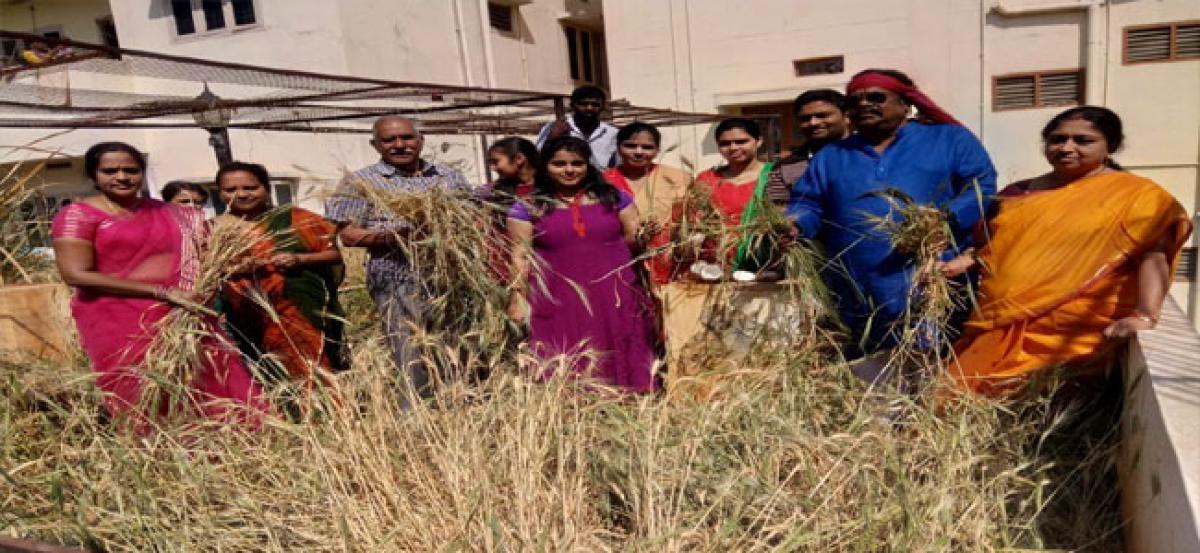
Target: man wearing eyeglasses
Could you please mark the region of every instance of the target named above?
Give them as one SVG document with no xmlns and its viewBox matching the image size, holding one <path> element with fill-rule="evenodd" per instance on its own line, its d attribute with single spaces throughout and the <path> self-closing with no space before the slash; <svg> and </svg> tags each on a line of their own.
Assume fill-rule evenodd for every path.
<svg viewBox="0 0 1200 553">
<path fill-rule="evenodd" d="M 939 208 L 946 216 L 956 244 L 962 248 L 996 188 L 996 171 L 982 145 L 973 134 L 921 92 L 907 76 L 896 70 L 870 69 L 856 74 L 847 87 L 846 109 L 857 134 L 822 148 L 792 188 L 788 211 L 802 236 L 821 240 L 829 256 L 840 260 L 846 269 L 842 275 L 829 271 L 826 278 L 837 299 L 839 314 L 852 332 L 852 341 L 847 346 L 847 356 L 864 356 L 876 362 L 856 364 L 855 373 L 869 381 L 878 380 L 891 352 L 905 332 L 920 323 L 904 317 L 915 294 L 912 286 L 914 259 L 894 251 L 889 236 L 877 227 L 879 218 L 888 217 L 892 207 L 882 195 L 898 190 L 918 204 Z M 943 262 L 956 254 L 953 247 L 944 254 Z M 908 118 L 913 107 L 917 110 L 917 119 Z"/>
<path fill-rule="evenodd" d="M 571 116 L 544 125 L 535 143 L 539 149 L 550 139 L 569 134 L 588 142 L 592 152 L 590 163 L 602 171 L 616 164 L 617 140 L 616 142 L 617 129 L 613 126 L 603 122 L 600 118 L 605 108 L 606 98 L 605 92 L 597 86 L 585 85 L 577 88 L 572 92 L 570 100 Z"/>
</svg>

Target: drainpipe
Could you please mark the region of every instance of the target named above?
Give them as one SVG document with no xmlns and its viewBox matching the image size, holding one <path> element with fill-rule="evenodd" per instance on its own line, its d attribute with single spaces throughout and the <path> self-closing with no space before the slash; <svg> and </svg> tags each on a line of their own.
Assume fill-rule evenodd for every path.
<svg viewBox="0 0 1200 553">
<path fill-rule="evenodd" d="M 488 88 L 496 88 L 496 80 L 494 58 L 492 44 L 492 35 L 488 13 L 488 0 L 479 0 L 478 5 L 480 33 L 483 44 L 486 80 Z M 481 172 L 484 182 L 490 182 L 492 177 L 487 158 L 488 142 L 488 134 L 480 134 L 479 139 L 480 144 Z"/>
<path fill-rule="evenodd" d="M 1107 97 L 1108 49 L 1107 7 L 1102 0 L 1088 6 L 1087 18 L 1087 66 L 1085 74 L 1086 83 L 1085 90 L 1087 105 L 1105 105 Z"/>
<path fill-rule="evenodd" d="M 468 59 L 468 47 L 464 29 L 465 27 L 462 11 L 461 0 L 453 0 L 452 7 L 454 15 L 455 31 L 458 43 L 460 72 L 460 79 L 463 85 L 470 87 L 474 86 Z"/>
<path fill-rule="evenodd" d="M 1084 53 L 1086 61 L 1085 76 L 1085 103 L 1092 105 L 1104 105 L 1106 98 L 1107 56 L 1107 9 L 1105 0 L 1064 0 L 1059 2 L 1029 6 L 1013 6 L 1004 0 L 991 0 L 990 12 L 1002 16 L 1009 17 L 1069 12 L 1083 10 L 1087 11 L 1086 49 Z"/>
<path fill-rule="evenodd" d="M 488 16 L 488 0 L 479 0 L 479 21 L 481 37 L 483 42 L 485 67 L 486 71 L 487 84 L 489 88 L 495 88 L 496 82 L 495 68 L 490 28 L 490 22 Z"/>
<path fill-rule="evenodd" d="M 460 79 L 466 87 L 475 87 L 469 60 L 468 48 L 462 4 L 461 0 L 453 0 L 452 7 L 459 51 Z M 480 135 L 480 150 L 478 158 L 480 165 L 479 174 L 483 181 L 490 181 L 490 176 L 486 158 L 486 149 L 487 139 L 486 135 Z M 489 87 L 494 86 L 494 76 L 491 70 L 490 40 L 484 35 L 486 69 L 489 71 L 487 76 Z M 486 33 L 486 25 L 481 32 Z M 481 8 L 486 9 L 485 2 Z"/>
</svg>

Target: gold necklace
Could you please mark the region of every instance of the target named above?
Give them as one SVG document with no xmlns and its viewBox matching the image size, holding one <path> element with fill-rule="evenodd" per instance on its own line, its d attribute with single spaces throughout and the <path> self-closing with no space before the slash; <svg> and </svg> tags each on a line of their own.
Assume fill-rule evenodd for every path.
<svg viewBox="0 0 1200 553">
<path fill-rule="evenodd" d="M 140 206 L 141 202 L 141 198 L 137 198 L 128 209 L 111 200 L 107 195 L 101 193 L 100 196 L 112 215 L 126 215 L 130 214 Z"/>
</svg>

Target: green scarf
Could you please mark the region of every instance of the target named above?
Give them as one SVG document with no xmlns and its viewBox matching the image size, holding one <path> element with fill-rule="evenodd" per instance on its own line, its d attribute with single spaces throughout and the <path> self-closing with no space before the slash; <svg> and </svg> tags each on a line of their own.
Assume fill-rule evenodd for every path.
<svg viewBox="0 0 1200 553">
<path fill-rule="evenodd" d="M 765 164 L 760 172 L 756 186 L 752 197 L 743 211 L 739 223 L 739 233 L 741 234 L 733 265 L 734 270 L 740 268 L 748 255 L 754 238 L 748 231 L 751 225 L 765 208 L 764 204 L 769 173 L 775 166 L 774 161 Z"/>
</svg>

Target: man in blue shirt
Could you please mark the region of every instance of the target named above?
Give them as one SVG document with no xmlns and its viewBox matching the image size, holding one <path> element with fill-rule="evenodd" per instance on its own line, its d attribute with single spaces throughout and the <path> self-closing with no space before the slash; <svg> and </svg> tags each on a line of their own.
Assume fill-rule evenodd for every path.
<svg viewBox="0 0 1200 553">
<path fill-rule="evenodd" d="M 847 110 L 857 134 L 820 149 L 801 178 L 794 183 L 788 209 L 802 236 L 822 241 L 831 260 L 845 271 L 826 270 L 826 279 L 836 298 L 840 315 L 853 334 L 846 354 L 852 358 L 864 354 L 885 353 L 896 345 L 912 294 L 913 260 L 893 250 L 889 238 L 871 218 L 888 217 L 892 206 L 876 193 L 889 189 L 900 190 L 918 203 L 947 211 L 956 244 L 964 244 L 996 189 L 996 171 L 983 147 L 973 134 L 919 91 L 908 77 L 898 71 L 873 69 L 856 74 L 847 87 Z M 908 114 L 914 105 L 921 117 L 911 121 Z"/>
</svg>

